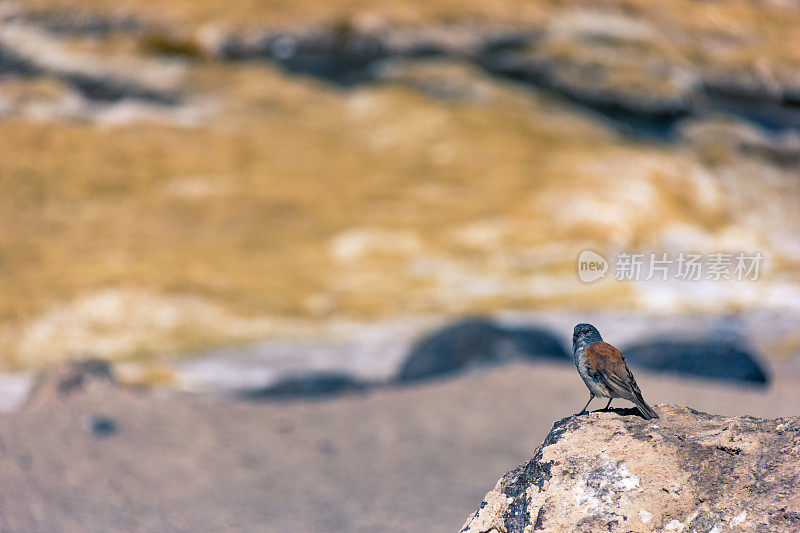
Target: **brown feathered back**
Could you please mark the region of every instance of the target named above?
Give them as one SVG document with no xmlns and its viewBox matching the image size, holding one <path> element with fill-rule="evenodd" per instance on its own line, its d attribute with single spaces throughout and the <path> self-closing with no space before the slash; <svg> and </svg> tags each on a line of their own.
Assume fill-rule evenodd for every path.
<svg viewBox="0 0 800 533">
<path fill-rule="evenodd" d="M 584 351 L 590 366 L 595 369 L 603 380 L 607 387 L 615 391 L 623 398 L 635 403 L 646 418 L 659 418 L 654 410 L 646 403 L 634 378 L 626 363 L 624 356 L 614 345 L 601 341 L 586 347 Z"/>
</svg>

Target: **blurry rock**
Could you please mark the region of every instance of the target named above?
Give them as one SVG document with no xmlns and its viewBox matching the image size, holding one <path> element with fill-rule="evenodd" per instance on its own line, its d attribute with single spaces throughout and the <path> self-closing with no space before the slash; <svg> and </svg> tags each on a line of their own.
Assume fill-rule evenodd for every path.
<svg viewBox="0 0 800 533">
<path fill-rule="evenodd" d="M 800 476 L 800 417 L 766 420 L 749 417 L 728 418 L 701 413 L 683 406 L 657 405 L 661 418 L 655 423 L 633 416 L 622 416 L 614 412 L 566 418 L 557 422 L 531 460 L 504 475 L 462 527 L 462 533 L 520 533 L 539 530 L 556 532 L 595 531 L 793 531 L 800 531 L 800 494 L 797 490 L 797 480 Z"/>
<path fill-rule="evenodd" d="M 749 158 L 753 156 L 779 167 L 795 167 L 800 165 L 800 134 L 795 130 L 787 130 L 780 133 L 774 133 L 753 124 L 723 116 L 717 116 L 700 120 L 690 120 L 680 123 L 676 129 L 679 137 L 688 144 L 699 148 L 703 154 L 713 154 L 712 162 L 726 154 Z M 797 121 L 800 122 L 800 113 L 794 111 L 798 116 Z"/>
<path fill-rule="evenodd" d="M 377 71 L 379 79 L 383 81 L 408 86 L 437 99 L 454 100 L 484 101 L 488 100 L 492 92 L 491 84 L 485 74 L 466 64 L 434 60 L 420 60 L 408 61 L 402 60 L 385 62 Z"/>
<path fill-rule="evenodd" d="M 373 63 L 385 56 L 384 44 L 374 35 L 359 31 L 346 20 L 340 23 L 313 27 L 297 33 L 277 32 L 268 30 L 252 31 L 239 35 L 221 35 L 217 32 L 207 31 L 199 45 L 200 49 L 230 60 L 238 60 L 256 58 L 274 60 L 289 72 L 313 75 L 334 83 L 347 86 L 372 80 L 374 76 L 370 71 Z"/>
<path fill-rule="evenodd" d="M 220 28 L 208 27 L 199 32 L 193 44 L 183 43 L 177 48 L 195 50 L 226 61 L 255 58 L 276 62 L 289 72 L 314 76 L 346 87 L 401 77 L 399 81 L 408 83 L 407 74 L 393 72 L 399 66 L 434 57 L 439 65 L 471 64 L 497 76 L 520 81 L 535 88 L 549 90 L 605 116 L 615 127 L 632 134 L 669 138 L 676 122 L 686 116 L 702 116 L 711 111 L 722 111 L 774 129 L 800 127 L 800 115 L 795 110 L 799 92 L 792 64 L 779 58 L 763 54 L 756 68 L 751 63 L 755 44 L 724 33 L 676 28 L 642 14 L 610 10 L 569 8 L 538 25 L 519 28 L 453 22 L 418 26 L 392 24 L 380 19 L 360 24 L 358 18 L 293 30 L 267 29 L 225 34 Z M 414 76 L 410 84 L 438 97 L 464 94 L 465 84 L 442 73 L 424 80 Z M 701 60 L 708 48 L 727 48 L 739 58 L 719 65 Z M 687 38 L 687 31 L 700 50 L 678 47 L 673 43 Z"/>
<path fill-rule="evenodd" d="M 142 31 L 146 26 L 143 21 L 132 15 L 123 14 L 110 16 L 93 13 L 84 9 L 77 10 L 59 9 L 60 10 L 28 11 L 23 11 L 16 17 L 17 21 L 40 26 L 49 32 L 64 37 L 100 37 L 115 33 L 137 33 Z"/>
<path fill-rule="evenodd" d="M 64 82 L 90 101 L 113 102 L 130 99 L 168 106 L 177 106 L 183 101 L 178 86 L 183 78 L 184 69 L 177 65 L 158 61 L 147 61 L 132 57 L 126 62 L 108 60 L 96 54 L 81 53 L 72 49 L 49 33 L 35 26 L 16 24 L 0 25 L 0 47 L 3 51 L 0 60 L 0 68 L 22 74 L 54 77 Z"/>
<path fill-rule="evenodd" d="M 88 380 L 97 379 L 110 382 L 113 381 L 110 365 L 105 361 L 97 359 L 84 359 L 86 360 L 70 361 L 53 371 L 55 375 L 53 377 L 59 393 L 69 393 L 75 390 L 83 387 Z"/>
<path fill-rule="evenodd" d="M 490 364 L 498 364 L 516 358 L 569 360 L 569 356 L 557 338 L 547 330 L 534 328 L 505 328 L 486 318 L 466 318 L 432 333 L 418 341 L 412 348 L 397 377 L 398 381 L 411 381 L 439 376 L 465 370 L 471 367 Z"/>
<path fill-rule="evenodd" d="M 38 403 L 45 403 L 49 401 L 56 401 L 66 396 L 79 392 L 90 392 L 95 389 L 112 387 L 116 386 L 110 365 L 105 361 L 97 359 L 86 359 L 69 361 L 44 370 L 38 377 L 29 398 L 30 402 Z"/>
<path fill-rule="evenodd" d="M 84 418 L 84 425 L 86 430 L 92 435 L 98 437 L 104 437 L 109 436 L 117 432 L 117 425 L 114 419 L 106 416 L 98 415 L 91 415 Z"/>
<path fill-rule="evenodd" d="M 654 339 L 625 347 L 623 352 L 630 363 L 634 366 L 652 371 L 760 385 L 766 385 L 769 377 L 759 364 L 756 356 L 747 350 L 743 342 L 737 342 L 722 338 L 696 339 Z"/>
<path fill-rule="evenodd" d="M 37 68 L 24 58 L 8 47 L 0 46 L 0 74 L 8 75 L 9 73 L 14 74 L 31 75 L 38 72 Z"/>
<path fill-rule="evenodd" d="M 524 49 L 510 49 L 496 50 L 479 57 L 479 64 L 489 72 L 559 93 L 580 104 L 621 120 L 634 120 L 638 114 L 640 120 L 663 124 L 665 128 L 672 125 L 673 121 L 691 112 L 692 87 L 690 83 L 684 83 L 676 69 L 657 65 L 662 58 L 656 57 L 625 58 L 619 63 L 595 61 L 586 49 L 597 49 L 593 42 L 584 48 L 575 46 L 570 56 L 559 55 L 557 43 L 550 49 L 543 44 Z M 629 64 L 635 64 L 638 68 L 632 71 Z M 611 52 L 608 57 L 616 56 Z"/>
<path fill-rule="evenodd" d="M 303 375 L 287 377 L 268 387 L 241 392 L 242 397 L 254 399 L 291 400 L 295 399 L 323 398 L 348 392 L 362 391 L 367 388 L 366 384 L 345 373 L 331 372 L 322 372 Z"/>
<path fill-rule="evenodd" d="M 792 167 L 797 167 L 800 163 L 800 135 L 797 131 L 789 130 L 778 136 L 767 136 L 752 143 L 744 142 L 741 145 L 741 151 L 746 156 L 753 155 L 761 158 L 777 166 Z"/>
</svg>

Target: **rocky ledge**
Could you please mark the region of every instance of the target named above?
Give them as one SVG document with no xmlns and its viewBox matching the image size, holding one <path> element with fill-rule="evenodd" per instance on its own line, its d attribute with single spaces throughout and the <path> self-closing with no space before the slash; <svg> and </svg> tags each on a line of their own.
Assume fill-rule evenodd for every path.
<svg viewBox="0 0 800 533">
<path fill-rule="evenodd" d="M 587 416 L 574 416 L 558 421 L 530 460 L 504 475 L 462 527 L 462 533 L 486 533 L 544 531 L 690 531 L 720 533 L 726 531 L 800 531 L 800 417 L 769 420 L 746 417 L 729 418 L 702 413 L 683 406 L 659 405 L 660 420 L 647 421 L 633 415 L 633 410 L 591 413 Z"/>
</svg>

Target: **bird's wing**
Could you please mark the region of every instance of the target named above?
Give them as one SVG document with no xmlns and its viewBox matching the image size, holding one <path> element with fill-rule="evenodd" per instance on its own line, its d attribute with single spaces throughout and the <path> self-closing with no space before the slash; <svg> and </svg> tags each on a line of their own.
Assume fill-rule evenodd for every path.
<svg viewBox="0 0 800 533">
<path fill-rule="evenodd" d="M 635 403 L 645 419 L 659 418 L 658 414 L 646 403 L 634 378 L 625 361 L 624 355 L 615 347 L 605 342 L 601 341 L 585 348 L 585 353 L 590 366 L 596 369 L 600 377 L 609 388 L 621 394 L 620 396 Z"/>
<path fill-rule="evenodd" d="M 585 348 L 585 353 L 591 367 L 597 370 L 602 378 L 611 389 L 621 392 L 625 391 L 641 397 L 641 393 L 630 370 L 628 368 L 624 356 L 617 348 L 610 344 L 603 341 L 600 341 Z"/>
</svg>

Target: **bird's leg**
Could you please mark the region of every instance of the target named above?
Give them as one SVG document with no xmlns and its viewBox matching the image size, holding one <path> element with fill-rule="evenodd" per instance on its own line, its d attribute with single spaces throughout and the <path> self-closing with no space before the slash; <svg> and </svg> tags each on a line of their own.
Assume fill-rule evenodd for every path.
<svg viewBox="0 0 800 533">
<path fill-rule="evenodd" d="M 580 415 L 588 413 L 587 409 L 589 404 L 593 400 L 595 396 L 594 393 L 590 393 L 590 397 L 589 400 L 582 410 L 577 414 Z"/>
<path fill-rule="evenodd" d="M 603 410 L 606 411 L 608 410 L 613 399 L 614 398 L 609 398 L 608 404 L 607 404 Z"/>
</svg>

